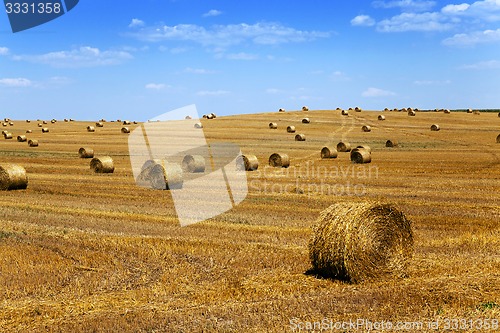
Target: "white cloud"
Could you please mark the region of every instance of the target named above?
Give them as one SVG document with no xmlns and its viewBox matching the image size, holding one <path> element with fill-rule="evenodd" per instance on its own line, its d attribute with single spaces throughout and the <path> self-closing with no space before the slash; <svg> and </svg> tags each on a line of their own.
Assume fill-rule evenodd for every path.
<svg viewBox="0 0 500 333">
<path fill-rule="evenodd" d="M 433 12 L 435 13 L 426 12 L 428 13 L 404 13 L 382 21 L 377 24 L 377 30 L 383 32 L 396 32 L 419 31 L 429 32 L 430 31 L 445 31 L 452 28 L 453 24 L 444 21 L 443 17 L 439 13 Z"/>
<path fill-rule="evenodd" d="M 259 56 L 258 55 L 241 52 L 239 53 L 235 53 L 226 55 L 226 58 L 232 60 L 255 60 L 259 58 Z"/>
<path fill-rule="evenodd" d="M 38 55 L 21 55 L 12 57 L 14 60 L 45 64 L 55 67 L 64 68 L 92 67 L 114 65 L 122 63 L 134 57 L 131 54 L 125 51 L 104 51 L 88 46 L 84 46 L 70 51 L 62 51 L 54 52 Z"/>
<path fill-rule="evenodd" d="M 351 25 L 356 26 L 371 26 L 375 25 L 375 20 L 369 16 L 367 15 L 358 15 L 351 20 Z"/>
<path fill-rule="evenodd" d="M 473 46 L 477 44 L 481 44 L 490 43 L 500 42 L 500 28 L 496 30 L 477 31 L 470 33 L 466 33 L 456 34 L 453 36 L 442 41 L 443 44 L 449 46 Z"/>
<path fill-rule="evenodd" d="M 216 96 L 225 95 L 231 93 L 228 91 L 222 90 L 210 91 L 204 90 L 206 91 L 201 91 L 197 92 L 197 95 L 202 96 Z"/>
<path fill-rule="evenodd" d="M 9 54 L 9 49 L 6 47 L 0 47 L 0 55 L 5 55 Z"/>
<path fill-rule="evenodd" d="M 378 88 L 370 87 L 362 93 L 362 96 L 365 97 L 382 97 L 395 96 L 396 94 L 394 92 L 380 89 Z"/>
<path fill-rule="evenodd" d="M 134 17 L 131 21 L 131 23 L 127 26 L 130 28 L 141 27 L 145 25 L 145 22 L 139 19 L 135 18 Z"/>
<path fill-rule="evenodd" d="M 197 74 L 214 74 L 215 72 L 215 71 L 204 69 L 200 69 L 188 67 L 184 69 L 185 74 L 186 73 Z"/>
<path fill-rule="evenodd" d="M 500 69 L 500 61 L 496 60 L 488 60 L 490 61 L 485 61 L 479 62 L 474 64 L 464 65 L 460 67 L 461 69 L 480 70 L 496 69 Z"/>
<path fill-rule="evenodd" d="M 145 87 L 146 89 L 155 90 L 160 90 L 164 89 L 168 87 L 168 85 L 161 83 L 148 83 L 150 84 L 146 84 Z"/>
<path fill-rule="evenodd" d="M 222 14 L 222 12 L 218 10 L 213 9 L 211 10 L 210 10 L 202 15 L 204 17 L 211 17 L 218 16 Z"/>
<path fill-rule="evenodd" d="M 22 78 L 2 78 L 4 79 L 0 79 L 0 85 L 10 87 L 28 87 L 32 85 L 32 81 L 28 80 L 30 79 Z"/>
<path fill-rule="evenodd" d="M 466 11 L 470 6 L 469 4 L 465 3 L 457 5 L 451 4 L 447 5 L 441 9 L 441 12 L 445 14 L 449 14 L 454 15 L 462 13 Z"/>
<path fill-rule="evenodd" d="M 156 42 L 169 40 L 190 41 L 206 46 L 228 47 L 227 46 L 240 44 L 247 41 L 253 42 L 254 44 L 269 45 L 286 43 L 311 41 L 320 38 L 326 38 L 330 36 L 330 32 L 306 31 L 298 30 L 293 28 L 287 27 L 277 23 L 263 23 L 249 24 L 241 23 L 243 24 L 217 25 L 208 29 L 199 25 L 189 24 L 181 24 L 174 26 L 165 25 L 158 27 L 146 27 L 134 33 L 128 35 L 140 40 L 152 42 Z"/>
<path fill-rule="evenodd" d="M 373 1 L 372 6 L 376 8 L 394 8 L 398 7 L 406 11 L 427 11 L 431 9 L 436 5 L 436 1 L 428 1 L 406 0 L 400 0 L 398 1 Z"/>
</svg>

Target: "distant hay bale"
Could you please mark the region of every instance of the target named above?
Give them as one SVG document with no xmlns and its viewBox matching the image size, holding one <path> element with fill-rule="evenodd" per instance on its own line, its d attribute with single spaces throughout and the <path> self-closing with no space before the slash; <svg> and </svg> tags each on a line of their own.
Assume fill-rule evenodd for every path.
<svg viewBox="0 0 500 333">
<path fill-rule="evenodd" d="M 444 112 L 445 114 L 449 114 L 452 112 L 448 109 L 445 109 Z"/>
<path fill-rule="evenodd" d="M 338 154 L 338 152 L 336 148 L 326 146 L 322 148 L 321 151 L 320 155 L 322 159 L 337 158 Z"/>
<path fill-rule="evenodd" d="M 57 122 L 55 119 L 52 119 L 51 122 L 53 124 Z"/>
<path fill-rule="evenodd" d="M 341 115 L 348 116 L 349 114 L 350 113 L 346 110 L 342 110 L 341 113 Z"/>
<path fill-rule="evenodd" d="M 385 116 L 383 115 L 379 115 L 378 118 L 379 122 L 380 121 L 386 120 Z"/>
<path fill-rule="evenodd" d="M 42 128 L 41 132 L 42 130 L 42 133 L 48 133 L 49 132 L 49 128 Z"/>
<path fill-rule="evenodd" d="M 286 154 L 278 153 L 274 153 L 270 156 L 269 161 L 269 165 L 273 167 L 275 167 L 288 168 L 290 164 L 290 159 L 288 155 Z"/>
<path fill-rule="evenodd" d="M 337 151 L 340 152 L 349 152 L 351 151 L 351 147 L 350 143 L 346 142 L 339 142 L 337 145 Z"/>
<path fill-rule="evenodd" d="M 348 111 L 353 111 L 353 109 L 354 108 L 350 107 L 349 106 Z"/>
<path fill-rule="evenodd" d="M 278 124 L 274 122 L 270 122 L 272 123 L 269 123 L 269 128 L 272 129 L 276 129 L 278 128 Z"/>
<path fill-rule="evenodd" d="M 27 141 L 27 137 L 24 135 L 21 135 L 17 136 L 17 141 L 20 142 L 25 142 Z"/>
<path fill-rule="evenodd" d="M 128 120 L 124 120 L 122 124 L 123 125 L 131 125 L 131 122 Z"/>
<path fill-rule="evenodd" d="M 5 133 L 4 134 L 4 139 L 8 139 L 7 140 L 14 138 L 13 137 L 12 133 L 8 132 L 7 132 Z"/>
<path fill-rule="evenodd" d="M 403 108 L 398 111 L 400 112 L 407 112 L 407 109 L 405 108 Z"/>
<path fill-rule="evenodd" d="M 467 111 L 467 113 L 473 113 L 473 110 L 469 108 Z"/>
<path fill-rule="evenodd" d="M 3 122 L 2 125 L 3 127 L 7 127 L 8 125 L 8 123 Z"/>
<path fill-rule="evenodd" d="M 387 140 L 386 143 L 386 147 L 397 147 L 398 145 L 398 141 L 396 140 Z"/>
<path fill-rule="evenodd" d="M 43 124 L 42 123 L 38 123 L 37 126 L 39 127 L 43 127 Z"/>
<path fill-rule="evenodd" d="M 309 107 L 307 106 L 303 106 L 302 109 L 302 111 L 309 111 Z"/>
<path fill-rule="evenodd" d="M 365 149 L 361 149 L 355 148 L 357 149 L 352 150 L 350 156 L 351 161 L 354 163 L 358 164 L 362 164 L 371 163 L 371 152 Z"/>
<path fill-rule="evenodd" d="M 281 108 L 277 111 L 280 112 L 285 112 L 287 111 L 283 108 Z"/>
<path fill-rule="evenodd" d="M 26 130 L 26 134 L 27 132 L 28 134 L 33 132 L 31 131 L 33 130 Z"/>
<path fill-rule="evenodd" d="M 185 117 L 185 120 L 189 120 L 193 118 L 192 117 L 188 115 L 188 116 Z"/>
<path fill-rule="evenodd" d="M 104 123 L 101 121 L 102 122 L 97 122 L 95 123 L 96 127 L 104 127 Z"/>
<path fill-rule="evenodd" d="M 71 118 L 69 120 L 70 122 L 74 122 L 75 120 Z"/>
<path fill-rule="evenodd" d="M 8 122 L 12 119 L 9 118 L 4 118 L 4 122 Z"/>
<path fill-rule="evenodd" d="M 431 127 L 431 131 L 438 131 L 440 130 L 440 126 L 437 124 L 433 124 Z"/>
<path fill-rule="evenodd" d="M 30 139 L 28 142 L 29 147 L 38 147 L 39 145 L 39 144 L 38 140 L 34 139 Z"/>
<path fill-rule="evenodd" d="M 398 112 L 398 110 L 399 109 L 395 108 L 394 107 L 393 112 Z"/>
<path fill-rule="evenodd" d="M 130 133 L 130 129 L 127 127 L 122 127 L 121 130 L 121 132 L 126 134 L 129 133 Z"/>
<path fill-rule="evenodd" d="M 201 173 L 205 172 L 205 160 L 203 156 L 199 155 L 187 155 L 183 158 L 182 165 L 182 169 L 184 172 L 195 173 Z"/>
<path fill-rule="evenodd" d="M 217 115 L 214 113 L 209 114 L 212 116 L 212 120 L 213 119 L 217 118 Z"/>
<path fill-rule="evenodd" d="M 13 122 L 9 122 L 9 126 L 14 126 L 14 123 Z"/>
<path fill-rule="evenodd" d="M 304 134 L 296 134 L 295 137 L 295 141 L 306 141 L 306 138 Z"/>
<path fill-rule="evenodd" d="M 83 147 L 79 149 L 78 153 L 80 158 L 93 158 L 94 156 L 94 150 L 91 148 L 85 147 Z"/>
<path fill-rule="evenodd" d="M 103 118 L 102 118 L 98 121 L 103 123 L 106 122 L 107 122 L 107 120 Z"/>
<path fill-rule="evenodd" d="M 498 117 L 500 117 L 500 111 L 498 114 Z"/>
<path fill-rule="evenodd" d="M 409 107 L 408 109 L 407 107 L 407 112 L 411 112 L 414 111 L 413 108 Z"/>
<path fill-rule="evenodd" d="M 8 131 L 4 130 L 2 132 L 3 137 L 6 133 L 10 133 Z"/>
<path fill-rule="evenodd" d="M 102 156 L 104 157 L 94 158 L 90 161 L 90 169 L 94 171 L 96 173 L 113 173 L 115 169 L 113 160 L 111 157 L 107 156 Z"/>
<path fill-rule="evenodd" d="M 482 113 L 478 110 L 474 110 L 473 114 L 478 115 L 480 115 Z"/>
<path fill-rule="evenodd" d="M 385 112 L 389 112 L 390 110 L 390 109 L 386 107 L 386 109 L 385 107 L 383 111 Z"/>
<path fill-rule="evenodd" d="M 237 170 L 243 171 L 254 171 L 258 169 L 259 163 L 257 157 L 254 155 L 239 155 L 236 161 Z"/>
<path fill-rule="evenodd" d="M 43 124 L 47 124 L 47 121 L 42 121 Z"/>
<path fill-rule="evenodd" d="M 310 119 L 308 118 L 303 118 L 302 121 L 302 123 L 307 124 L 309 124 L 310 123 Z"/>
<path fill-rule="evenodd" d="M 194 128 L 198 128 L 199 129 L 203 128 L 203 127 L 202 123 L 199 122 L 194 124 Z"/>
<path fill-rule="evenodd" d="M 138 124 L 138 122 L 136 121 L 131 122 L 134 124 Z"/>
<path fill-rule="evenodd" d="M 207 115 L 205 114 L 201 117 L 205 119 L 207 118 Z"/>
<path fill-rule="evenodd" d="M 138 178 L 138 181 L 144 185 L 153 189 L 160 190 L 166 190 L 181 189 L 183 185 L 183 172 L 180 165 L 166 162 L 161 160 L 151 160 L 146 162 L 142 169 L 141 173 Z"/>
<path fill-rule="evenodd" d="M 93 126 L 87 126 L 87 131 L 90 132 L 95 132 L 95 127 Z"/>
<path fill-rule="evenodd" d="M 322 276 L 344 280 L 354 283 L 378 280 L 386 278 L 399 278 L 407 276 L 407 268 L 413 254 L 413 235 L 411 221 L 400 211 L 388 203 L 369 202 L 359 203 L 353 202 L 339 203 L 335 204 L 322 211 L 313 228 L 313 234 L 309 242 L 309 256 L 314 270 Z"/>
<path fill-rule="evenodd" d="M 416 112 L 412 110 L 410 111 L 408 111 L 408 116 L 416 116 Z"/>
<path fill-rule="evenodd" d="M 64 121 L 65 122 L 69 122 L 69 119 L 65 118 Z"/>
<path fill-rule="evenodd" d="M 214 118 L 213 114 L 207 114 L 205 118 L 208 119 L 214 119 Z"/>
<path fill-rule="evenodd" d="M 288 126 L 287 128 L 287 132 L 290 133 L 295 133 L 296 131 L 296 130 L 295 126 Z"/>
<path fill-rule="evenodd" d="M 371 132 L 371 127 L 369 125 L 365 125 L 363 126 L 362 127 L 362 131 L 365 132 Z"/>
<path fill-rule="evenodd" d="M 500 143 L 500 134 L 499 134 L 496 139 L 496 142 L 499 143 Z"/>
<path fill-rule="evenodd" d="M 356 106 L 354 110 L 356 111 L 354 112 L 360 112 L 363 110 L 357 106 Z"/>
<path fill-rule="evenodd" d="M 5 163 L 7 164 L 0 164 L 0 190 L 13 190 L 26 189 L 28 185 L 28 179 L 26 171 L 22 166 L 15 164 Z"/>
</svg>

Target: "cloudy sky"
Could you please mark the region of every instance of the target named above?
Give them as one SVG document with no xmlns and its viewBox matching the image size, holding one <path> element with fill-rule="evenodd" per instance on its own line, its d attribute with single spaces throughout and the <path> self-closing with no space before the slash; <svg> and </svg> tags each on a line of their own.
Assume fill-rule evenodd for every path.
<svg viewBox="0 0 500 333">
<path fill-rule="evenodd" d="M 81 0 L 78 6 L 63 16 L 44 25 L 18 33 L 12 33 L 6 13 L 0 14 L 0 118 L 56 118 L 71 117 L 79 119 L 122 118 L 144 120 L 185 105 L 196 104 L 200 113 L 230 114 L 275 111 L 279 108 L 296 109 L 306 105 L 313 109 L 359 106 L 365 109 L 414 107 L 423 108 L 500 108 L 500 0 L 456 1 L 389 0 L 385 1 L 320 0 L 308 1 L 160 0 L 118 1 Z"/>
</svg>

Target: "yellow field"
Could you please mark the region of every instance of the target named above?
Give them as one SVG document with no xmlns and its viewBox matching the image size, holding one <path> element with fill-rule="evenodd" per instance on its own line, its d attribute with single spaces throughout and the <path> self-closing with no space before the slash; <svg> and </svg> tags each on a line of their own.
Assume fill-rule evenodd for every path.
<svg viewBox="0 0 500 333">
<path fill-rule="evenodd" d="M 94 133 L 85 131 L 90 122 L 49 123 L 50 132 L 43 135 L 34 120 L 29 124 L 19 120 L 7 128 L 14 136 L 13 140 L 0 140 L 0 161 L 22 164 L 29 174 L 28 190 L 0 192 L 0 326 L 4 332 L 113 332 L 287 332 L 315 321 L 339 322 L 353 320 L 426 322 L 438 320 L 442 332 L 448 320 L 500 320 L 500 144 L 495 143 L 500 131 L 500 118 L 494 113 L 477 115 L 464 113 L 420 112 L 413 118 L 402 112 L 384 112 L 386 121 L 377 121 L 378 112 L 352 112 L 347 118 L 335 110 L 231 116 L 202 121 L 208 142 L 235 142 L 244 154 L 256 154 L 260 163 L 258 172 L 248 172 L 249 193 L 245 201 L 234 209 L 210 220 L 186 227 L 179 227 L 170 193 L 135 186 L 128 155 L 127 134 L 120 133 L 121 123 L 108 122 Z M 407 279 L 372 282 L 355 285 L 305 274 L 311 268 L 307 246 L 313 224 L 321 211 L 334 203 L 342 201 L 363 201 L 369 199 L 388 201 L 403 211 L 413 221 L 415 252 Z M 353 144 L 368 144 L 372 149 L 372 164 L 352 165 L 348 153 L 339 153 L 338 159 L 320 160 L 320 150 L 325 145 L 336 144 L 343 139 Z M 85 146 L 93 147 L 97 155 L 111 155 L 117 168 L 113 174 L 92 174 L 88 159 L 78 159 L 78 149 Z M 265 169 L 269 156 L 275 152 L 288 153 L 291 159 L 290 169 Z M 30 148 L 14 138 L 33 128 L 28 138 L 40 139 L 40 147 Z M 286 133 L 286 125 L 293 125 L 308 138 L 304 142 L 294 142 L 294 134 Z M 399 148 L 385 148 L 387 139 L 399 140 Z M 430 132 L 431 124 L 440 124 L 441 132 Z M 268 129 L 268 122 L 278 122 L 278 130 Z M 363 124 L 373 127 L 369 134 L 361 131 Z M 310 125 L 300 123 L 305 115 L 311 119 Z M 415 326 L 412 331 L 437 331 Z"/>
</svg>

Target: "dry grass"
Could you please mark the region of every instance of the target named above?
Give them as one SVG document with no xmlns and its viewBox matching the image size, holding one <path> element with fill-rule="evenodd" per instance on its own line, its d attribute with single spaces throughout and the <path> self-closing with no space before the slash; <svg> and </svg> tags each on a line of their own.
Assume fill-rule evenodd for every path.
<svg viewBox="0 0 500 333">
<path fill-rule="evenodd" d="M 494 141 L 498 133 L 498 115 L 484 112 L 478 117 L 465 113 L 420 112 L 410 123 L 406 113 L 393 112 L 368 135 L 358 129 L 375 117 L 369 110 L 343 117 L 338 111 L 309 111 L 314 123 L 300 125 L 303 112 L 280 113 L 281 123 L 307 127 L 307 142 L 295 143 L 285 131 L 271 131 L 264 125 L 272 119 L 268 113 L 203 120 L 208 142 L 234 142 L 263 161 L 276 151 L 288 154 L 292 163 L 288 169 L 275 168 L 247 173 L 250 194 L 244 202 L 226 213 L 205 222 L 181 228 L 177 222 L 172 198 L 168 191 L 158 191 L 135 186 L 127 149 L 128 135 L 120 135 L 121 123 L 109 123 L 91 136 L 82 129 L 96 122 L 57 122 L 50 134 L 42 134 L 35 121 L 28 123 L 14 119 L 16 126 L 9 128 L 16 137 L 29 129 L 34 130 L 28 138 L 40 141 L 40 148 L 31 148 L 14 140 L 0 140 L 0 161 L 24 165 L 30 178 L 27 190 L 2 192 L 0 198 L 0 326 L 4 332 L 289 332 L 290 319 L 347 321 L 358 319 L 403 321 L 500 318 L 500 207 L 500 145 Z M 363 202 L 383 198 L 396 204 L 414 224 L 414 257 L 408 267 L 408 278 L 391 281 L 366 282 L 356 285 L 306 274 L 311 267 L 307 246 L 313 225 L 320 212 L 336 202 Z M 318 153 L 321 148 L 342 141 L 371 146 L 375 158 L 371 164 L 352 164 L 348 154 L 339 154 L 338 158 L 322 160 Z M 88 171 L 88 164 L 75 156 L 79 148 L 88 146 L 114 159 L 115 171 L 112 175 L 96 175 Z M 328 193 L 320 189 L 320 179 L 327 186 L 345 187 L 343 192 Z M 401 142 L 398 149 L 385 148 L 387 138 Z M 433 122 L 442 125 L 444 133 L 428 131 Z M 348 192 L 354 186 L 364 186 L 361 196 Z M 200 188 L 200 193 L 210 193 L 209 188 Z M 197 202 L 196 208 L 209 203 Z"/>
</svg>

